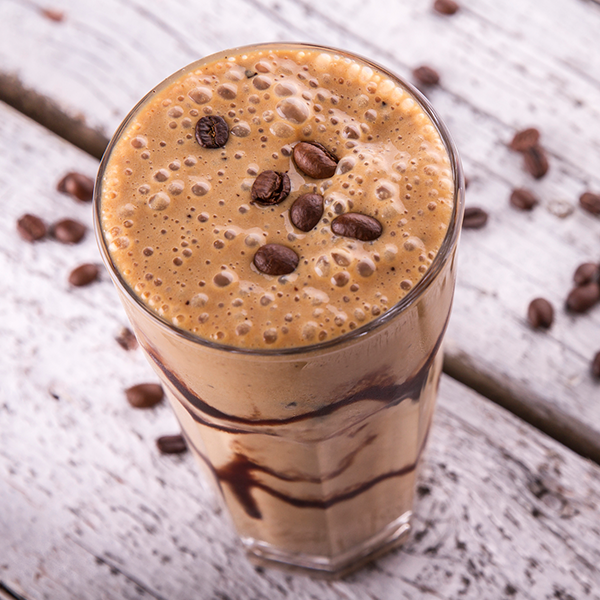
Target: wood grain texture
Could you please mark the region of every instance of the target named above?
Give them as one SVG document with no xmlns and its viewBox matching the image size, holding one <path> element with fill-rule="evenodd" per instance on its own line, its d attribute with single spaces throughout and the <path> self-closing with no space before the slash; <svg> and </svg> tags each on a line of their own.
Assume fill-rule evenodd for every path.
<svg viewBox="0 0 600 600">
<path fill-rule="evenodd" d="M 579 209 L 577 199 L 585 189 L 600 191 L 597 163 L 600 152 L 600 54 L 593 52 L 600 27 L 600 6 L 581 0 L 546 1 L 543 11 L 534 0 L 498 4 L 490 0 L 465 0 L 456 16 L 444 17 L 433 12 L 429 3 L 404 0 L 389 6 L 370 0 L 335 0 L 315 5 L 304 0 L 184 0 L 175 7 L 158 0 L 63 0 L 64 20 L 58 23 L 43 16 L 39 0 L 5 0 L 1 5 L 0 70 L 48 98 L 72 117 L 103 136 L 109 136 L 126 113 L 147 90 L 180 66 L 219 49 L 259 41 L 297 39 L 343 47 L 364 54 L 409 78 L 411 69 L 426 62 L 441 72 L 441 85 L 426 92 L 456 138 L 469 180 L 467 205 L 484 207 L 491 215 L 486 230 L 464 232 L 461 243 L 459 281 L 449 335 L 447 370 L 512 409 L 576 449 L 600 462 L 600 390 L 590 374 L 590 361 L 600 346 L 600 307 L 583 316 L 568 315 L 562 308 L 578 263 L 598 260 L 600 221 Z M 517 128 L 539 126 L 550 160 L 550 173 L 538 182 L 524 171 L 521 157 L 506 147 Z M 556 322 L 548 333 L 532 332 L 525 321 L 528 302 L 538 295 L 548 298 L 556 308 Z M 522 213 L 508 206 L 510 191 L 517 186 L 530 187 L 541 199 L 533 213 Z"/>
<path fill-rule="evenodd" d="M 443 377 L 438 410 L 419 486 L 414 532 L 408 544 L 344 581 L 325 582 L 252 567 L 246 560 L 215 494 L 201 479 L 191 456 L 159 456 L 154 443 L 157 436 L 177 432 L 176 420 L 166 404 L 150 410 L 135 410 L 128 405 L 122 390 L 133 384 L 155 379 L 139 350 L 126 352 L 113 339 L 127 322 L 108 276 L 86 288 L 71 289 L 65 281 L 70 269 L 80 263 L 100 261 L 92 235 L 74 247 L 47 240 L 29 244 L 17 237 L 15 221 L 24 211 L 40 215 L 48 222 L 70 215 L 91 225 L 90 205 L 79 203 L 55 191 L 56 183 L 66 171 L 75 170 L 92 175 L 97 165 L 93 159 L 0 104 L 0 196 L 5 218 L 0 221 L 0 250 L 5 291 L 0 297 L 2 357 L 0 372 L 0 582 L 29 600 L 212 599 L 382 600 L 513 599 L 600 598 L 598 503 L 600 498 L 600 469 L 448 377 Z"/>
</svg>

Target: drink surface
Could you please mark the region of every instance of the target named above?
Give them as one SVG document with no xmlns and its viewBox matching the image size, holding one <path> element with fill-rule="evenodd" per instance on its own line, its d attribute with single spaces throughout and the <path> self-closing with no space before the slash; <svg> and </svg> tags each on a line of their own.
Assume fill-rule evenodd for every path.
<svg viewBox="0 0 600 600">
<path fill-rule="evenodd" d="M 454 186 L 448 153 L 433 123 L 409 92 L 388 75 L 354 59 L 314 49 L 258 49 L 192 65 L 154 92 L 134 114 L 112 149 L 102 182 L 101 224 L 112 261 L 134 293 L 160 317 L 204 339 L 242 348 L 288 348 L 313 344 L 340 336 L 377 318 L 407 294 L 426 273 L 446 236 L 453 210 Z"/>
</svg>

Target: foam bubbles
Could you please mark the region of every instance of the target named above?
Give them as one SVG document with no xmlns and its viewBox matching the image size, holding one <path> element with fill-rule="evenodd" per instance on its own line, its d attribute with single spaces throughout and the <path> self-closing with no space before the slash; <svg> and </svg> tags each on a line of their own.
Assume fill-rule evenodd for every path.
<svg viewBox="0 0 600 600">
<path fill-rule="evenodd" d="M 192 185 L 191 190 L 194 195 L 199 196 L 203 196 L 207 194 L 211 189 L 211 184 L 207 180 L 203 178 L 194 177 L 190 178 Z"/>
<path fill-rule="evenodd" d="M 165 210 L 169 205 L 171 201 L 170 197 L 164 192 L 158 192 L 149 199 L 148 203 L 149 207 L 153 210 L 160 211 Z"/>
<path fill-rule="evenodd" d="M 237 137 L 242 137 L 240 138 L 247 137 L 251 132 L 251 128 L 249 124 L 245 121 L 241 121 L 235 125 L 231 129 L 231 134 Z"/>
<path fill-rule="evenodd" d="M 204 307 L 207 303 L 209 299 L 208 295 L 207 295 L 203 293 L 199 293 L 195 295 L 190 299 L 190 305 L 195 308 L 199 308 Z"/>
<path fill-rule="evenodd" d="M 195 103 L 200 104 L 205 104 L 209 102 L 213 97 L 213 93 L 211 89 L 206 87 L 196 87 L 189 92 L 188 95 Z"/>
<path fill-rule="evenodd" d="M 217 89 L 217 94 L 222 98 L 228 100 L 232 100 L 236 98 L 237 94 L 237 85 L 225 83 L 218 86 Z"/>
<path fill-rule="evenodd" d="M 295 97 L 291 97 L 283 100 L 278 103 L 276 108 L 277 112 L 281 117 L 294 124 L 303 124 L 309 116 L 309 109 L 307 103 Z"/>
<path fill-rule="evenodd" d="M 279 121 L 270 126 L 270 132 L 277 137 L 283 139 L 292 137 L 295 133 L 295 129 L 289 124 L 281 121 Z"/>
</svg>

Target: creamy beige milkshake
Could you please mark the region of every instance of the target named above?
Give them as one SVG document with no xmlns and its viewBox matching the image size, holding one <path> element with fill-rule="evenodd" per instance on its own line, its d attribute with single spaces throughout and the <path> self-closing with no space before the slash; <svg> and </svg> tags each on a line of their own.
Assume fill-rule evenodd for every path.
<svg viewBox="0 0 600 600">
<path fill-rule="evenodd" d="M 194 63 L 158 86 L 132 112 L 116 134 L 103 161 L 97 188 L 97 218 L 102 249 L 141 345 L 164 382 L 188 442 L 221 491 L 242 540 L 252 554 L 291 565 L 330 572 L 343 570 L 382 548 L 397 544 L 409 527 L 416 469 L 427 437 L 441 365 L 440 345 L 449 314 L 454 286 L 454 256 L 462 207 L 462 182 L 456 155 L 445 131 L 423 102 L 394 76 L 364 60 L 330 49 L 287 44 L 242 48 Z"/>
</svg>

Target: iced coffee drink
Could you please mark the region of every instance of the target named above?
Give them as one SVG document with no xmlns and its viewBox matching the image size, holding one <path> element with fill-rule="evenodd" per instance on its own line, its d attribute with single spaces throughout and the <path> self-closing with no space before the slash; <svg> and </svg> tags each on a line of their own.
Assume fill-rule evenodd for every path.
<svg viewBox="0 0 600 600">
<path fill-rule="evenodd" d="M 163 82 L 138 104 L 115 135 L 101 166 L 96 193 L 97 221 L 101 248 L 142 348 L 162 380 L 189 445 L 223 497 L 240 538 L 252 556 L 292 566 L 332 573 L 343 571 L 400 542 L 409 530 L 416 473 L 428 437 L 441 367 L 441 345 L 450 310 L 454 286 L 454 259 L 462 208 L 462 181 L 457 156 L 445 129 L 419 94 L 389 72 L 363 59 L 332 49 L 293 44 L 255 46 L 224 52 L 192 64 Z"/>
</svg>

